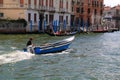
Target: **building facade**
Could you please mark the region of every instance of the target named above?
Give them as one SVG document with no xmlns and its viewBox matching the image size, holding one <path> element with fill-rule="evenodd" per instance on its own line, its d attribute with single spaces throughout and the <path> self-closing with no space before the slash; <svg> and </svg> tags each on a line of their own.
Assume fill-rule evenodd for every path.
<svg viewBox="0 0 120 80">
<path fill-rule="evenodd" d="M 38 27 L 40 21 L 40 29 L 42 32 L 44 25 L 44 21 L 46 21 L 46 25 L 49 24 L 50 24 L 54 21 L 59 21 L 57 22 L 63 23 L 64 19 L 66 22 L 67 26 L 70 26 L 71 12 L 71 0 L 0 0 L 0 18 L 3 19 L 15 19 L 24 18 L 28 23 L 27 29 L 28 31 L 30 30 L 29 27 L 31 24 L 30 25 L 31 21 L 34 29 L 35 30 L 39 30 L 37 29 Z"/>
<path fill-rule="evenodd" d="M 108 25 L 113 27 L 114 25 L 114 27 L 119 29 L 120 31 L 120 5 L 116 5 L 118 6 L 110 7 L 108 6 L 104 7 L 103 17 L 104 21 L 104 24 Z"/>
<path fill-rule="evenodd" d="M 85 23 L 83 24 L 88 23 L 89 27 L 91 25 L 99 24 L 97 25 L 101 24 L 101 20 L 103 11 L 104 9 L 103 0 L 72 0 L 73 4 L 74 2 L 73 7 L 74 13 L 75 17 L 74 15 L 74 20 L 75 20 L 77 24 L 79 22 L 77 22 L 80 18 L 81 24 Z"/>
</svg>

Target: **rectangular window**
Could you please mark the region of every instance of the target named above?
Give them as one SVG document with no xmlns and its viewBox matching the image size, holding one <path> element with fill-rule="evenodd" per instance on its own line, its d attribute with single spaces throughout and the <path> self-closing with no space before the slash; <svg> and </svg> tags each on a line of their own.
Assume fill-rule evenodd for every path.
<svg viewBox="0 0 120 80">
<path fill-rule="evenodd" d="M 20 4 L 24 4 L 24 0 L 20 0 Z"/>
<path fill-rule="evenodd" d="M 30 23 L 31 19 L 31 13 L 28 13 L 28 20 Z"/>
<path fill-rule="evenodd" d="M 72 11 L 73 13 L 74 9 L 72 6 Z"/>
<path fill-rule="evenodd" d="M 48 8 L 48 0 L 46 0 L 46 5 Z"/>
<path fill-rule="evenodd" d="M 97 0 L 97 7 L 99 7 L 99 2 Z"/>
<path fill-rule="evenodd" d="M 52 0 L 52 6 L 53 8 L 54 1 Z"/>
<path fill-rule="evenodd" d="M 41 6 L 41 0 L 39 0 L 39 6 Z"/>
<path fill-rule="evenodd" d="M 0 0 L 0 4 L 3 4 L 3 0 Z"/>
<path fill-rule="evenodd" d="M 68 16 L 66 16 L 66 23 L 68 23 Z"/>
<path fill-rule="evenodd" d="M 4 15 L 4 13 L 0 13 L 0 17 L 3 17 Z"/>
<path fill-rule="evenodd" d="M 36 24 L 37 20 L 37 14 L 35 12 L 34 17 L 34 21 Z"/>
<path fill-rule="evenodd" d="M 49 7 L 51 7 L 51 5 L 52 1 L 50 0 L 49 3 Z"/>
<path fill-rule="evenodd" d="M 62 1 L 62 9 L 63 7 L 63 0 Z"/>
<path fill-rule="evenodd" d="M 63 0 L 59 0 L 61 1 L 58 3 L 60 3 L 59 6 L 61 8 L 63 8 Z"/>
<path fill-rule="evenodd" d="M 62 22 L 63 22 L 63 16 L 59 16 L 59 21 Z"/>
<path fill-rule="evenodd" d="M 95 16 L 97 14 L 97 10 L 95 8 L 94 12 Z"/>
<path fill-rule="evenodd" d="M 39 6 L 43 6 L 44 5 L 44 1 L 43 3 L 44 0 L 39 0 Z"/>
<path fill-rule="evenodd" d="M 76 8 L 76 12 L 79 13 L 80 13 L 80 8 Z"/>
<path fill-rule="evenodd" d="M 104 11 L 100 10 L 100 14 L 102 17 L 103 12 Z"/>
<path fill-rule="evenodd" d="M 41 0 L 42 4 L 43 7 L 44 5 L 44 0 Z"/>
<path fill-rule="evenodd" d="M 94 7 L 94 1 L 92 1 L 92 7 Z"/>
<path fill-rule="evenodd" d="M 49 15 L 49 22 L 52 23 L 54 16 L 53 15 Z"/>
<path fill-rule="evenodd" d="M 31 8 L 31 0 L 28 0 L 28 7 Z"/>
<path fill-rule="evenodd" d="M 90 14 L 90 8 L 88 8 L 88 14 Z"/>
<path fill-rule="evenodd" d="M 41 6 L 41 0 L 39 0 L 39 6 Z"/>
<path fill-rule="evenodd" d="M 37 6 L 37 0 L 34 0 L 34 8 L 38 7 Z"/>
<path fill-rule="evenodd" d="M 53 8 L 53 0 L 50 0 L 49 4 L 51 8 L 52 6 Z"/>
<path fill-rule="evenodd" d="M 100 2 L 101 9 L 103 6 L 103 2 Z"/>
<path fill-rule="evenodd" d="M 59 8 L 61 8 L 61 0 L 59 2 Z"/>
<path fill-rule="evenodd" d="M 0 7 L 3 7 L 3 0 L 0 0 Z"/>
<path fill-rule="evenodd" d="M 34 4 L 36 7 L 37 2 L 38 1 L 34 0 Z"/>
<path fill-rule="evenodd" d="M 66 3 L 66 9 L 68 9 L 68 0 Z"/>
<path fill-rule="evenodd" d="M 28 4 L 31 5 L 31 0 L 28 0 Z"/>
<path fill-rule="evenodd" d="M 81 14 L 85 13 L 84 12 L 84 8 L 81 8 Z"/>
<path fill-rule="evenodd" d="M 46 15 L 46 21 L 48 24 L 48 15 Z"/>
<path fill-rule="evenodd" d="M 24 0 L 20 0 L 20 7 L 23 7 L 24 5 Z"/>
<path fill-rule="evenodd" d="M 88 0 L 88 4 L 90 4 L 90 0 Z"/>
</svg>

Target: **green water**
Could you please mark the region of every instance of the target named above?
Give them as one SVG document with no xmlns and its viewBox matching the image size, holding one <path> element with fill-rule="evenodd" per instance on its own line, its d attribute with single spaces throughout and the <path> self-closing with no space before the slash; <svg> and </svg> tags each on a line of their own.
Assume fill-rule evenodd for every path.
<svg viewBox="0 0 120 80">
<path fill-rule="evenodd" d="M 38 45 L 49 42 L 54 42 L 69 37 L 69 36 L 56 37 L 52 37 L 45 34 L 36 34 L 16 35 L 0 35 L 0 80 L 120 80 L 120 32 L 115 32 L 113 33 L 104 33 L 96 34 L 92 33 L 86 34 L 79 34 L 75 35 L 75 39 L 70 46 L 68 50 L 54 54 L 54 53 L 42 55 L 36 55 L 28 53 L 23 52 L 22 50 L 25 46 L 28 39 L 31 37 L 35 40 L 33 40 L 34 45 Z"/>
</svg>

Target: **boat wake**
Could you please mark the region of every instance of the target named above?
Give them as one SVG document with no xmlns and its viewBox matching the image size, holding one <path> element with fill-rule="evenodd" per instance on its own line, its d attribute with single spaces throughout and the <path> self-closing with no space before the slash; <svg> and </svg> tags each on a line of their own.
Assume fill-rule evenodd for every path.
<svg viewBox="0 0 120 80">
<path fill-rule="evenodd" d="M 0 65 L 10 63 L 14 63 L 24 60 L 30 59 L 34 56 L 36 55 L 34 54 L 32 54 L 30 53 L 17 50 L 10 53 L 6 54 L 4 54 L 0 55 Z M 72 51 L 74 50 L 72 49 L 68 49 L 66 50 L 61 52 L 48 54 L 44 54 L 43 56 L 49 56 L 52 55 L 50 56 L 54 55 L 67 54 L 71 52 Z"/>
<path fill-rule="evenodd" d="M 16 62 L 28 59 L 30 59 L 35 55 L 33 54 L 21 51 L 15 51 L 13 52 L 12 52 L 8 54 L 6 54 L 0 55 L 0 65 L 8 63 L 16 63 Z"/>
</svg>

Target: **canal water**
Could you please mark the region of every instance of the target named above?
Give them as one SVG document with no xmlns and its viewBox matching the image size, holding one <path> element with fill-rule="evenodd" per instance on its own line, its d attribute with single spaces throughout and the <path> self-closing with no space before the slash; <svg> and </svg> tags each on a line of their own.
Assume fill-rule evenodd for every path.
<svg viewBox="0 0 120 80">
<path fill-rule="evenodd" d="M 40 34 L 14 35 L 0 35 L 0 80 L 120 80 L 120 32 L 118 31 L 119 32 L 107 33 L 98 33 L 100 34 L 95 33 L 83 34 L 79 34 L 75 35 L 75 39 L 70 46 L 68 50 L 57 53 L 56 54 L 54 53 L 42 55 L 36 55 L 28 53 L 23 52 L 22 50 L 25 46 L 27 40 L 31 37 L 34 38 L 33 43 L 38 46 L 45 43 L 50 42 L 54 42 L 68 37 L 70 36 L 59 37 L 55 36 L 55 37 L 44 34 Z"/>
</svg>

